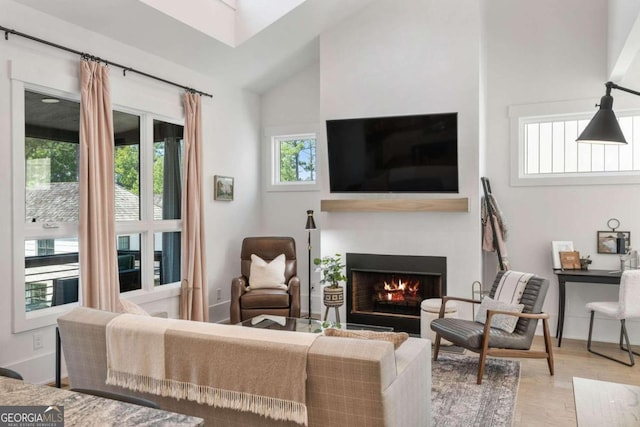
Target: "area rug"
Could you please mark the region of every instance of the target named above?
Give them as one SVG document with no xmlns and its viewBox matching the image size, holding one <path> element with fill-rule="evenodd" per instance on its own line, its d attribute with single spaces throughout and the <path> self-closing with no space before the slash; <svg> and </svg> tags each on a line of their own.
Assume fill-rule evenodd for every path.
<svg viewBox="0 0 640 427">
<path fill-rule="evenodd" d="M 477 385 L 478 356 L 474 354 L 469 356 L 447 353 L 441 353 L 436 361 L 432 362 L 432 397 L 433 425 L 437 427 L 443 426 L 478 426 L 485 427 L 510 426 L 515 407 L 520 375 L 520 362 L 504 359 L 488 358 L 485 367 L 485 375 L 481 385 Z"/>
</svg>

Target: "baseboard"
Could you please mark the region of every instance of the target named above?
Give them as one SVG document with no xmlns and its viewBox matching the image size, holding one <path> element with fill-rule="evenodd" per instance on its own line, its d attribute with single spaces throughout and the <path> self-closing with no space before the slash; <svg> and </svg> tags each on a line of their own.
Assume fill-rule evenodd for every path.
<svg viewBox="0 0 640 427">
<path fill-rule="evenodd" d="M 4 366 L 21 374 L 27 382 L 35 384 L 49 384 L 55 382 L 55 351 L 41 354 L 14 364 Z M 65 377 L 67 376 L 66 366 L 63 357 L 62 362 L 62 376 Z"/>
</svg>

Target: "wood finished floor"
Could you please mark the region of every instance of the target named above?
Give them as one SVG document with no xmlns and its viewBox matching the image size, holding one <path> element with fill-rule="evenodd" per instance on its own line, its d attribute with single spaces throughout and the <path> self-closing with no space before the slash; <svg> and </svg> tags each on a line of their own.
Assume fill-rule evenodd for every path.
<svg viewBox="0 0 640 427">
<path fill-rule="evenodd" d="M 553 339 L 555 375 L 550 377 L 546 361 L 542 359 L 521 359 L 521 377 L 513 423 L 513 427 L 562 426 L 577 426 L 573 393 L 572 377 L 578 377 L 636 385 L 640 385 L 640 357 L 636 356 L 636 366 L 629 367 L 589 353 L 586 348 L 586 341 L 563 339 L 562 348 L 557 348 L 557 340 Z M 621 352 L 616 344 L 594 343 L 591 348 L 624 360 L 626 353 Z M 544 350 L 542 337 L 535 337 L 533 348 Z M 639 351 L 638 346 L 633 346 L 635 351 Z"/>
</svg>

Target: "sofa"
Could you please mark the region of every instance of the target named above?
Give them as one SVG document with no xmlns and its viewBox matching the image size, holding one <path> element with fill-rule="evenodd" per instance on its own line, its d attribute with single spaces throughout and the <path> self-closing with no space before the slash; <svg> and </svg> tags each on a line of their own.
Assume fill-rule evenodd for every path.
<svg viewBox="0 0 640 427">
<path fill-rule="evenodd" d="M 391 342 L 319 335 L 309 348 L 306 359 L 306 403 L 309 426 L 431 426 L 431 344 L 429 340 L 411 337 L 396 349 Z M 155 401 L 162 409 L 204 418 L 207 426 L 300 426 L 292 421 L 278 421 L 252 413 L 211 406 L 190 401 L 138 392 L 107 384 L 106 325 L 120 314 L 81 307 L 77 307 L 57 319 L 70 384 L 72 388 L 95 389 L 131 395 Z M 296 332 L 274 331 L 249 328 L 257 334 L 269 332 L 273 341 Z M 224 360 L 208 360 L 207 363 L 217 363 L 224 370 Z M 237 325 L 224 325 L 225 328 L 245 328 Z"/>
</svg>

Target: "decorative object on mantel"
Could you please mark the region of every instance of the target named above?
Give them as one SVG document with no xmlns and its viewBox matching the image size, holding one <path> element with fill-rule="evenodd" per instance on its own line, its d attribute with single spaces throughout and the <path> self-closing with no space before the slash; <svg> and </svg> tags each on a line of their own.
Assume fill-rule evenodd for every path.
<svg viewBox="0 0 640 427">
<path fill-rule="evenodd" d="M 317 266 L 316 271 L 320 271 L 323 275 L 319 283 L 328 285 L 323 288 L 323 301 L 326 308 L 324 318 L 326 322 L 330 307 L 335 308 L 336 320 L 340 324 L 339 310 L 337 309 L 344 304 L 344 288 L 339 284 L 347 279 L 342 272 L 345 266 L 342 262 L 340 253 L 333 256 L 328 256 L 321 258 L 315 258 L 313 263 Z"/>
<path fill-rule="evenodd" d="M 607 254 L 618 254 L 622 255 L 627 253 L 630 249 L 630 232 L 626 231 L 619 231 L 615 230 L 620 226 L 620 221 L 615 218 L 608 219 L 607 226 L 612 230 L 608 231 L 597 231 L 597 241 L 598 253 Z"/>
<path fill-rule="evenodd" d="M 312 286 L 311 283 L 311 248 L 312 250 L 311 241 L 311 230 L 316 229 L 316 226 L 313 215 L 313 210 L 307 210 L 307 219 L 306 223 L 305 228 L 308 232 L 308 316 L 306 316 L 310 319 L 312 318 L 311 297 Z"/>
</svg>

